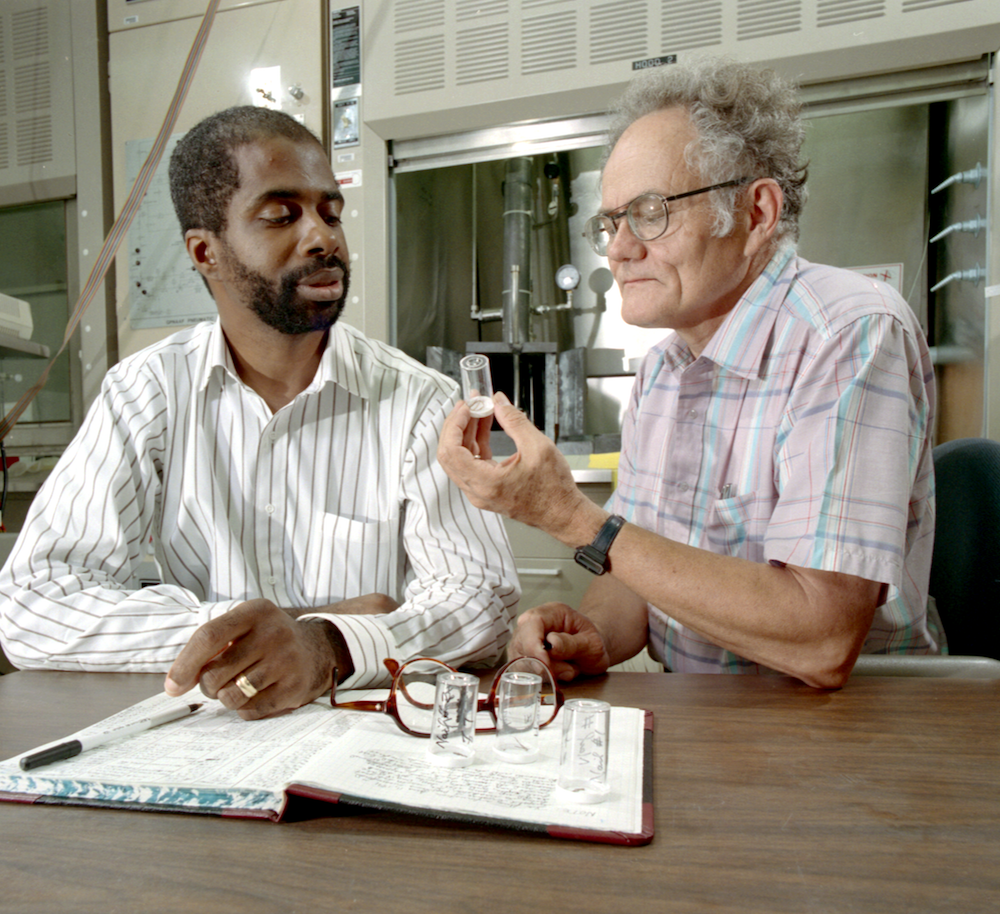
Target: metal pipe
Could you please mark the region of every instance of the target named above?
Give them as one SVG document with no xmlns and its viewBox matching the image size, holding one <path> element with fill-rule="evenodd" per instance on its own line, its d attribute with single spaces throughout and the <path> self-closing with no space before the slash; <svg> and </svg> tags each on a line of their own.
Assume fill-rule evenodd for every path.
<svg viewBox="0 0 1000 914">
<path fill-rule="evenodd" d="M 986 270 L 977 264 L 975 268 L 955 272 L 947 276 L 931 287 L 930 291 L 934 292 L 953 281 L 957 280 L 968 281 L 978 285 L 980 281 L 984 280 L 986 275 Z"/>
<path fill-rule="evenodd" d="M 980 231 L 987 227 L 987 222 L 983 217 L 978 216 L 973 220 L 969 220 L 953 224 L 949 226 L 930 239 L 930 242 L 933 243 L 954 232 L 966 232 L 973 233 L 977 238 Z"/>
<path fill-rule="evenodd" d="M 951 176 L 930 191 L 934 194 L 956 183 L 966 183 L 978 187 L 982 179 L 987 176 L 986 170 L 979 162 L 974 168 L 964 172 L 957 173 Z"/>
<path fill-rule="evenodd" d="M 503 329 L 503 341 L 518 348 L 528 341 L 530 326 L 530 292 L 528 288 L 530 281 L 530 247 L 533 218 L 533 161 L 527 157 L 518 157 L 507 162 L 504 186 L 504 215 L 503 276 L 504 286 L 502 304 L 504 314 Z"/>
<path fill-rule="evenodd" d="M 478 294 L 479 283 L 478 278 L 478 215 L 477 166 L 473 163 L 472 170 L 472 231 L 473 235 L 471 249 L 471 295 L 470 318 L 481 323 L 499 321 L 503 319 L 503 309 L 499 308 L 484 310 L 480 308 Z"/>
</svg>

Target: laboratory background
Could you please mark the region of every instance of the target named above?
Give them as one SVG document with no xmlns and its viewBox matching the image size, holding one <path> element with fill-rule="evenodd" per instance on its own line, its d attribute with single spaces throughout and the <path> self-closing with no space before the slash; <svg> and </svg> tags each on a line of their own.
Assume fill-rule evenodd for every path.
<svg viewBox="0 0 1000 914">
<path fill-rule="evenodd" d="M 159 0 L 3 0 L 0 10 L 0 396 L 7 416 L 45 374 L 46 381 L 4 437 L 7 473 L 0 560 L 4 559 L 30 500 L 84 416 L 109 365 L 189 323 L 214 317 L 214 304 L 187 258 L 166 188 L 166 163 L 175 140 L 202 117 L 231 105 L 254 104 L 288 111 L 323 139 L 344 193 L 353 282 L 343 320 L 456 377 L 458 360 L 469 352 L 489 355 L 495 381 L 568 455 L 580 486 L 602 503 L 613 485 L 620 423 L 637 359 L 665 334 L 624 325 L 611 273 L 582 238 L 583 223 L 597 208 L 606 109 L 635 72 L 702 54 L 728 54 L 774 68 L 800 82 L 805 108 L 810 181 L 798 251 L 807 259 L 857 270 L 895 286 L 917 314 L 932 347 L 940 398 L 935 443 L 971 436 L 1000 440 L 1000 247 L 997 62 L 1000 10 L 995 0 L 365 0 L 349 5 L 329 0 Z M 575 603 L 590 578 L 557 542 L 510 523 L 526 607 L 551 599 Z M 110 252 L 106 240 L 117 226 L 121 243 Z"/>
</svg>

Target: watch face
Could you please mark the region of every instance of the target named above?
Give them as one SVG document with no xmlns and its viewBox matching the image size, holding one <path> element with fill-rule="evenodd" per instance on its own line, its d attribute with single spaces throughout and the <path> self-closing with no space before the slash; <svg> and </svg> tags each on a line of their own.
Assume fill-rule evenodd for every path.
<svg viewBox="0 0 1000 914">
<path fill-rule="evenodd" d="M 575 552 L 575 561 L 587 570 L 597 575 L 605 574 L 607 558 L 606 554 L 598 551 L 592 544 L 578 548 Z"/>
</svg>

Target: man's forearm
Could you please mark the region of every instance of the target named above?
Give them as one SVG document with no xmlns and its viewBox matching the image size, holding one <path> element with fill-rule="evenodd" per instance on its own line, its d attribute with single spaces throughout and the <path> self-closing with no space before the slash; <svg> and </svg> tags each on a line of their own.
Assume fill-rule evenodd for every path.
<svg viewBox="0 0 1000 914">
<path fill-rule="evenodd" d="M 286 612 L 293 618 L 316 613 L 322 613 L 330 615 L 379 615 L 391 612 L 398 608 L 399 604 L 390 596 L 378 593 L 371 593 L 319 607 L 285 608 Z"/>
<path fill-rule="evenodd" d="M 648 611 L 646 601 L 613 576 L 605 573 L 592 581 L 579 607 L 579 612 L 588 617 L 599 631 L 612 665 L 623 662 L 643 650 L 648 640 Z"/>
<path fill-rule="evenodd" d="M 81 586 L 81 577 L 65 574 L 31 579 L 19 574 L 15 582 L 4 589 L 3 627 L 6 654 L 19 669 L 81 670 L 103 672 L 165 672 L 199 625 L 239 605 L 239 600 L 200 604 L 196 595 L 175 586 L 157 585 L 130 592 L 113 587 Z M 88 584 L 101 576 L 91 571 L 85 578 Z"/>
<path fill-rule="evenodd" d="M 633 607 L 629 594 L 644 604 L 648 602 L 690 629 L 739 656 L 819 686 L 837 685 L 845 678 L 871 624 L 882 585 L 850 575 L 752 562 L 676 542 L 632 524 L 623 526 L 610 551 L 610 572 L 596 580 L 580 609 L 601 631 L 612 663 L 636 653 L 637 624 L 622 607 Z M 581 495 L 570 517 L 561 514 L 559 524 L 541 527 L 571 548 L 590 543 L 609 513 Z M 616 580 L 622 587 L 618 591 L 607 579 Z"/>
<path fill-rule="evenodd" d="M 877 604 L 881 585 L 851 575 L 785 566 L 781 567 L 720 555 L 673 541 L 628 523 L 617 536 L 611 551 L 611 571 L 615 578 L 643 599 L 716 644 L 740 656 L 822 687 L 842 684 L 868 632 Z"/>
</svg>

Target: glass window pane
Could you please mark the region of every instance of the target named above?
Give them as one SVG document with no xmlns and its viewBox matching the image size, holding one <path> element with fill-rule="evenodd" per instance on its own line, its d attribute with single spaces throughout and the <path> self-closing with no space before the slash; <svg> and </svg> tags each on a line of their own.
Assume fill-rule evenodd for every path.
<svg viewBox="0 0 1000 914">
<path fill-rule="evenodd" d="M 29 303 L 34 326 L 31 341 L 48 346 L 53 354 L 61 344 L 68 320 L 66 205 L 64 200 L 0 209 L 0 292 Z M 47 383 L 19 422 L 65 422 L 71 419 L 69 351 L 62 354 L 50 373 Z M 0 332 L 0 400 L 5 413 L 36 380 L 48 361 L 40 358 L 25 356 L 3 347 L 4 335 Z"/>
</svg>

